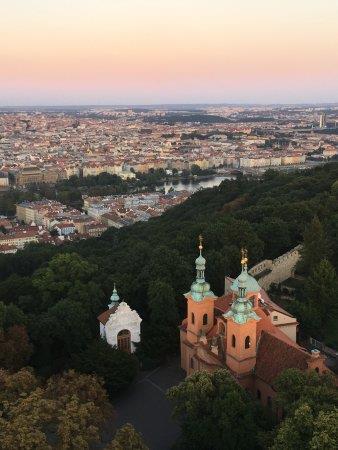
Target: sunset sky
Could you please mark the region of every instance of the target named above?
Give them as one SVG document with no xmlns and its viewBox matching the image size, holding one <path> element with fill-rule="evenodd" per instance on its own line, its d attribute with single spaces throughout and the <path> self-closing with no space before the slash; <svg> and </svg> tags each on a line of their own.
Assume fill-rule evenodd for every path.
<svg viewBox="0 0 338 450">
<path fill-rule="evenodd" d="M 338 102 L 338 0 L 83 0 L 0 0 L 0 105 L 125 104 L 184 103 L 265 103 Z"/>
</svg>

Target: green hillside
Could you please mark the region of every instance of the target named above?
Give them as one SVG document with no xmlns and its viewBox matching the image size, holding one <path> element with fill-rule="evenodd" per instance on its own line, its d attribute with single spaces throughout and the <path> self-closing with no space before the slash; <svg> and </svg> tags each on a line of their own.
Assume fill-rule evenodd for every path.
<svg viewBox="0 0 338 450">
<path fill-rule="evenodd" d="M 100 238 L 62 246 L 33 245 L 15 255 L 0 255 L 0 293 L 2 325 L 5 329 L 15 324 L 22 324 L 26 326 L 34 346 L 32 361 L 35 367 L 48 373 L 72 364 L 74 355 L 84 350 L 98 333 L 97 314 L 107 307 L 107 301 L 115 281 L 120 295 L 144 317 L 144 344 L 139 353 L 146 357 L 153 353 L 153 340 L 162 341 L 163 332 L 169 336 L 161 351 L 162 356 L 175 350 L 177 313 L 183 317 L 185 304 L 182 293 L 187 292 L 194 276 L 194 260 L 197 254 L 197 237 L 201 232 L 204 237 L 204 255 L 207 260 L 207 278 L 216 294 L 222 295 L 225 275 L 237 275 L 240 268 L 239 259 L 240 247 L 248 247 L 250 266 L 264 258 L 274 258 L 301 242 L 307 228 L 307 252 L 302 270 L 306 277 L 312 276 L 321 260 L 327 260 L 329 266 L 321 270 L 331 270 L 336 281 L 334 270 L 338 269 L 338 162 L 311 170 L 289 173 L 269 171 L 260 179 L 242 177 L 234 181 L 225 181 L 218 187 L 197 192 L 188 201 L 170 210 L 160 217 L 119 230 L 110 229 Z M 307 331 L 323 339 L 327 335 L 311 325 L 317 316 L 322 321 L 328 312 L 336 317 L 336 306 L 327 305 L 320 310 L 309 313 L 319 294 L 313 284 L 309 288 L 312 303 L 298 313 L 305 317 Z M 157 301 L 149 305 L 150 294 L 155 292 Z M 334 332 L 330 332 L 329 342 L 335 342 Z M 336 286 L 331 285 L 330 295 L 334 295 Z M 305 297 L 298 300 L 302 303 L 307 301 Z"/>
</svg>

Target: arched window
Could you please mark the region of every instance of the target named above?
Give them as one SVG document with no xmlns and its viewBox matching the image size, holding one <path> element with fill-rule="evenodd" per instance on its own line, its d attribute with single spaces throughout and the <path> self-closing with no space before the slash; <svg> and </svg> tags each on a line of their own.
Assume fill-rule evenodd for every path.
<svg viewBox="0 0 338 450">
<path fill-rule="evenodd" d="M 119 350 L 125 351 L 129 353 L 131 353 L 131 338 L 130 331 L 128 330 L 122 330 L 118 333 L 117 338 L 117 345 Z"/>
<path fill-rule="evenodd" d="M 250 348 L 251 344 L 250 336 L 247 336 L 245 339 L 245 349 L 246 349 Z"/>
<path fill-rule="evenodd" d="M 232 337 L 232 347 L 236 347 L 236 338 L 233 334 Z"/>
<path fill-rule="evenodd" d="M 195 322 L 195 317 L 193 312 L 191 315 L 191 323 L 194 324 Z"/>
<path fill-rule="evenodd" d="M 194 366 L 194 362 L 193 358 L 190 358 L 190 368 L 192 368 L 193 370 Z"/>
<path fill-rule="evenodd" d="M 257 394 L 256 392 L 257 398 L 259 401 L 261 398 L 261 392 L 258 388 L 257 390 Z"/>
<path fill-rule="evenodd" d="M 224 323 L 220 322 L 219 327 L 219 334 L 224 335 L 225 335 L 225 327 Z"/>
<path fill-rule="evenodd" d="M 208 321 L 208 316 L 209 315 L 205 314 L 203 316 L 203 325 L 207 325 Z"/>
</svg>

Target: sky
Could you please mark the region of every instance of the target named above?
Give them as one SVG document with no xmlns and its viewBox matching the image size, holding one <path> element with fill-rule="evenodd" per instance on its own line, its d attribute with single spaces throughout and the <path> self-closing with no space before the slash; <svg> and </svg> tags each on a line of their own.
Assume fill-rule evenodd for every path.
<svg viewBox="0 0 338 450">
<path fill-rule="evenodd" d="M 179 103 L 299 103 L 338 102 L 338 0 L 0 0 L 0 106 L 19 105 L 144 104 Z"/>
</svg>

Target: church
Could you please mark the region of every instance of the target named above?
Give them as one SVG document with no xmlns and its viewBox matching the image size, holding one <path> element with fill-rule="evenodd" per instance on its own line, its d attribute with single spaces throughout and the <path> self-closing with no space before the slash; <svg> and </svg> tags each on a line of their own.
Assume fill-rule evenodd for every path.
<svg viewBox="0 0 338 450">
<path fill-rule="evenodd" d="M 107 310 L 100 314 L 97 318 L 100 324 L 100 332 L 101 338 L 106 340 L 109 344 L 129 353 L 133 353 L 136 349 L 135 344 L 140 342 L 140 325 L 142 320 L 136 311 L 131 309 L 125 301 L 120 302 L 120 298 L 114 284 L 114 289 L 110 299 Z"/>
<path fill-rule="evenodd" d="M 212 291 L 210 285 L 205 278 L 206 261 L 202 254 L 202 240 L 200 236 L 199 255 L 196 260 L 196 278 L 193 282 L 189 292 L 185 294 L 187 305 L 187 316 L 180 326 L 180 338 L 181 366 L 188 375 L 201 370 L 210 372 L 226 367 L 239 383 L 264 405 L 270 407 L 275 394 L 274 381 L 283 370 L 290 368 L 296 368 L 302 370 L 315 370 L 320 373 L 327 371 L 324 356 L 317 350 L 308 351 L 297 344 L 296 337 L 298 324 L 296 319 L 286 311 L 274 303 L 259 285 L 255 278 L 248 273 L 248 259 L 246 250 L 242 250 L 241 272 L 236 279 L 225 277 L 225 294 L 218 298 Z"/>
</svg>

